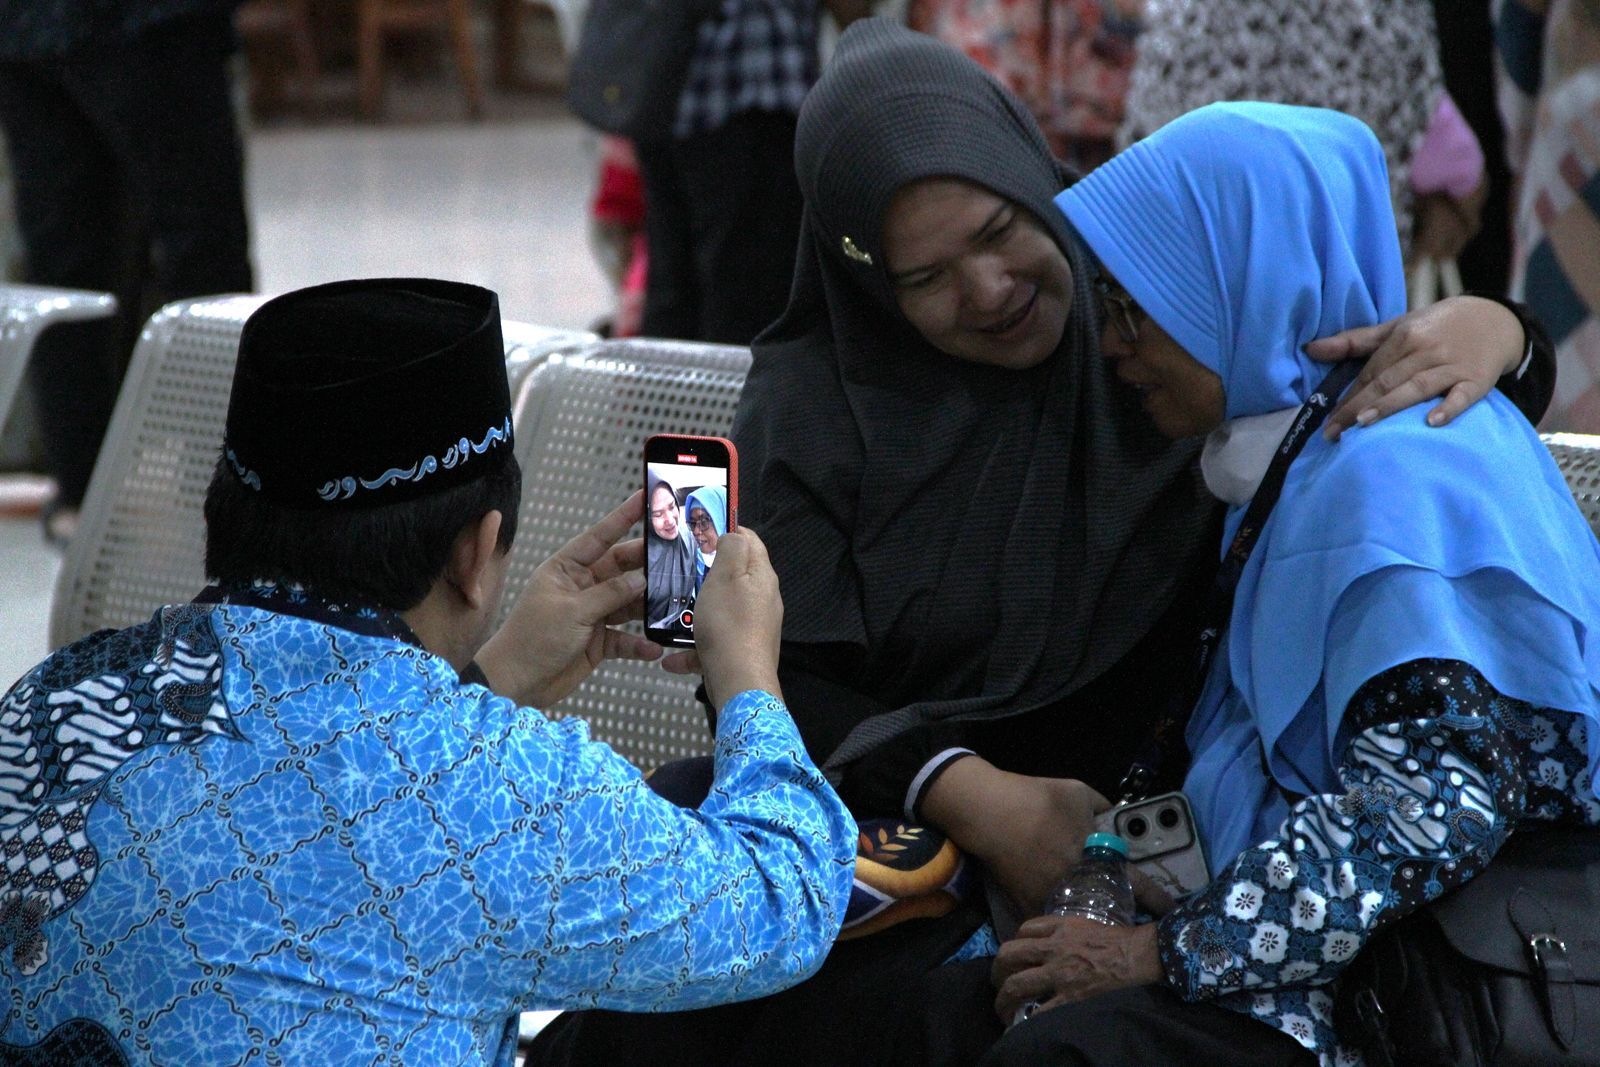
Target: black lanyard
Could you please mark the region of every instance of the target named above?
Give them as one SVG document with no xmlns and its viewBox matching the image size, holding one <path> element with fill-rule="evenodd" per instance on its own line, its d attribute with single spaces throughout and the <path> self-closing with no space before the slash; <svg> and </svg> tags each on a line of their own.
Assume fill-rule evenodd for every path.
<svg viewBox="0 0 1600 1067">
<path fill-rule="evenodd" d="M 1304 404 L 1279 446 L 1220 564 L 1206 602 L 1201 629 L 1196 642 L 1189 682 L 1173 691 L 1147 742 L 1120 783 L 1121 802 L 1143 799 L 1172 753 L 1180 748 L 1189 717 L 1204 688 L 1215 652 L 1230 620 L 1237 587 L 1248 558 L 1281 493 L 1290 466 L 1323 423 L 1335 402 L 1359 372 L 1361 363 L 1349 360 L 1333 367 Z"/>
</svg>

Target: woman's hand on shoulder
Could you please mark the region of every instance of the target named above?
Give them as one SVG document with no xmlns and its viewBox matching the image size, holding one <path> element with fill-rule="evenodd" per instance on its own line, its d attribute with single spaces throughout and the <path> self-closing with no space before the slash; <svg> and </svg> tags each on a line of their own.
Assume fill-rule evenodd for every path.
<svg viewBox="0 0 1600 1067">
<path fill-rule="evenodd" d="M 947 833 L 958 846 L 981 861 L 997 884 L 1026 915 L 1038 915 L 1057 882 L 1078 862 L 1095 816 L 1111 806 L 1108 800 L 1085 783 L 1071 779 L 1031 777 L 1000 770 L 980 757 L 970 756 L 957 761 L 939 776 L 922 800 L 921 813 L 926 820 Z"/>
<path fill-rule="evenodd" d="M 1519 367 L 1527 342 L 1516 316 L 1493 300 L 1460 295 L 1378 325 L 1353 329 L 1308 343 L 1304 351 L 1315 360 L 1332 363 L 1350 358 L 1371 357 L 1344 400 L 1328 418 L 1324 434 L 1334 441 L 1350 426 L 1365 426 L 1422 401 L 1443 397 L 1426 418 L 1431 426 L 1443 426 L 1488 394 L 1501 376 Z"/>
</svg>

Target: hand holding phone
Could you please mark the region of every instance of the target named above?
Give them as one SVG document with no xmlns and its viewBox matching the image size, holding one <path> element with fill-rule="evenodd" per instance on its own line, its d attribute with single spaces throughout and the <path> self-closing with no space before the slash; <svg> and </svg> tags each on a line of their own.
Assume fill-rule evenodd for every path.
<svg viewBox="0 0 1600 1067">
<path fill-rule="evenodd" d="M 695 643 L 695 616 L 700 589 L 715 560 L 721 538 L 737 527 L 737 454 L 732 443 L 723 438 L 682 435 L 655 435 L 645 443 L 646 576 L 645 619 L 647 636 L 661 646 L 692 647 Z"/>
<path fill-rule="evenodd" d="M 711 705 L 720 709 L 725 701 L 738 693 L 754 689 L 771 693 L 781 699 L 777 671 L 782 628 L 783 607 L 777 579 L 762 541 L 750 530 L 737 530 L 725 535 L 716 565 L 704 582 L 699 601 L 700 615 L 695 634 L 698 657 Z"/>
</svg>

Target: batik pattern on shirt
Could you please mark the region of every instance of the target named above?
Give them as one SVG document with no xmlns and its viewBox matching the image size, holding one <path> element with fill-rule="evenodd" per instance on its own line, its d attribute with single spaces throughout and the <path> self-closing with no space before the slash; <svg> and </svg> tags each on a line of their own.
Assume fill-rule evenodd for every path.
<svg viewBox="0 0 1600 1067">
<path fill-rule="evenodd" d="M 795 115 L 818 74 L 818 8 L 815 0 L 725 0 L 720 11 L 702 24 L 679 103 L 673 137 L 682 139 L 715 131 L 735 115 L 756 111 Z"/>
<path fill-rule="evenodd" d="M 7 727 L 76 693 L 133 692 L 171 650 L 190 689 L 176 707 L 198 723 L 127 742 L 77 794 L 86 844 L 97 853 L 93 880 L 70 902 L 33 923 L 11 916 L 0 929 L 45 937 L 44 955 L 10 937 L 0 967 L 12 994 L 0 1016 L 0 1062 L 75 1019 L 101 1024 L 134 1064 L 510 1064 L 518 1011 L 545 1008 L 679 1009 L 769 994 L 810 973 L 836 936 L 850 890 L 856 828 L 808 758 L 783 705 L 765 693 L 740 694 L 719 715 L 714 786 L 699 810 L 677 808 L 651 793 L 638 772 L 571 719 L 554 722 L 460 680 L 446 662 L 403 640 L 238 604 L 166 609 L 144 628 L 96 635 L 47 661 L 7 697 Z M 0 847 L 20 838 L 8 807 Z M 161 703 L 154 681 L 141 690 L 152 707 Z"/>
<path fill-rule="evenodd" d="M 1586 720 L 1503 697 L 1470 665 L 1450 660 L 1416 660 L 1374 677 L 1353 696 L 1345 716 L 1352 735 L 1339 766 L 1343 793 L 1307 797 L 1294 804 L 1277 838 L 1247 849 L 1201 891 L 1160 922 L 1160 951 L 1168 979 L 1187 999 L 1216 998 L 1220 1004 L 1255 1016 L 1299 1041 L 1326 1066 L 1360 1063 L 1359 1055 L 1339 1043 L 1333 1027 L 1333 982 L 1375 931 L 1476 875 L 1523 819 L 1600 826 L 1600 807 L 1589 785 Z"/>
<path fill-rule="evenodd" d="M 49 958 L 50 938 L 45 926 L 69 910 L 92 888 L 101 864 L 101 854 L 87 834 L 88 817 L 106 781 L 139 752 L 165 745 L 192 745 L 211 735 L 240 739 L 220 694 L 221 655 L 202 609 L 169 607 L 141 626 L 72 646 L 20 681 L 0 701 L 0 849 L 5 879 L 0 884 L 0 950 L 9 953 L 11 963 L 24 977 L 36 973 Z"/>
</svg>

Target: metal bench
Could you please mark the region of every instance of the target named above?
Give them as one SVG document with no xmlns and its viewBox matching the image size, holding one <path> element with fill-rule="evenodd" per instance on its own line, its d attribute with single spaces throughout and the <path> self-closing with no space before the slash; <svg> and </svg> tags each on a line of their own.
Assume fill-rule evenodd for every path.
<svg viewBox="0 0 1600 1067">
<path fill-rule="evenodd" d="M 1540 435 L 1543 441 L 1552 454 L 1591 529 L 1600 535 L 1600 436 L 1562 433 Z"/>
<path fill-rule="evenodd" d="M 57 323 L 105 318 L 114 314 L 117 306 L 115 298 L 109 294 L 81 290 L 20 285 L 0 284 L 0 424 L 4 423 L 22 381 L 35 342 L 46 328 Z"/>
</svg>

